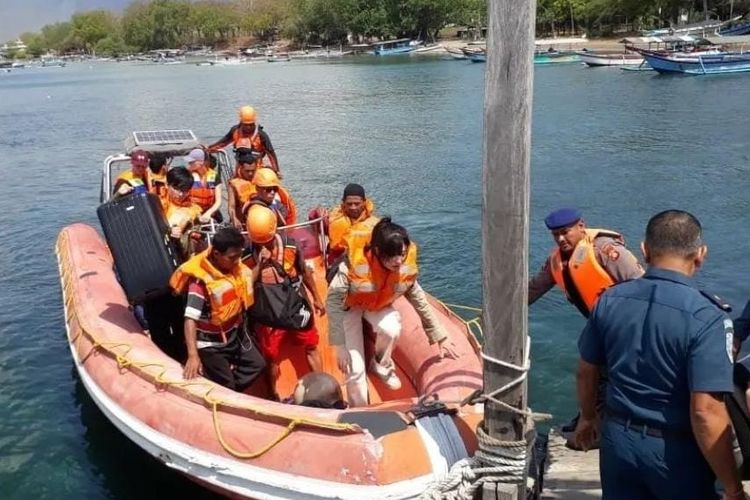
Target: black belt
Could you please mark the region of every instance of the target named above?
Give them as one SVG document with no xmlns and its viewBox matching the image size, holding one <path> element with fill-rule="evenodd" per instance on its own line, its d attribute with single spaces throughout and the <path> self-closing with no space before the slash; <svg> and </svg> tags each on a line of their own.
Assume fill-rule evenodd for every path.
<svg viewBox="0 0 750 500">
<path fill-rule="evenodd" d="M 631 417 L 628 417 L 614 413 L 609 410 L 605 410 L 605 417 L 607 421 L 613 422 L 624 426 L 626 430 L 630 430 L 634 432 L 653 437 L 661 438 L 670 437 L 687 438 L 693 436 L 692 431 L 687 429 L 673 429 L 656 426 Z"/>
</svg>

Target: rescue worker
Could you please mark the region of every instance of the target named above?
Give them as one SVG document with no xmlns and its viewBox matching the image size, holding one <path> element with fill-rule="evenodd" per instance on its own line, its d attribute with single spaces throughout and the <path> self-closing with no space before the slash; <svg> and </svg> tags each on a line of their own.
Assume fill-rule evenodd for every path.
<svg viewBox="0 0 750 500">
<path fill-rule="evenodd" d="M 351 183 L 346 186 L 343 193 L 341 204 L 334 208 L 328 215 L 328 265 L 332 266 L 343 258 L 346 250 L 345 243 L 345 237 L 354 226 L 361 225 L 366 231 L 371 231 L 379 219 L 374 214 L 374 203 L 366 197 L 364 188 L 358 184 Z"/>
<path fill-rule="evenodd" d="M 148 192 L 155 194 L 162 200 L 167 199 L 168 195 L 167 182 L 168 160 L 166 156 L 162 154 L 154 154 L 150 156 L 149 163 L 149 170 L 147 173 L 147 184 Z"/>
<path fill-rule="evenodd" d="M 184 259 L 190 256 L 192 248 L 190 236 L 187 230 L 200 220 L 202 210 L 200 206 L 192 202 L 190 195 L 193 183 L 193 177 L 185 167 L 174 167 L 167 174 L 167 198 L 162 202 L 166 218 L 171 230 L 170 236 L 177 241 Z"/>
<path fill-rule="evenodd" d="M 130 154 L 131 169 L 124 171 L 118 175 L 113 188 L 114 198 L 116 199 L 132 193 L 139 194 L 148 193 L 147 182 L 147 168 L 149 165 L 149 157 L 148 153 L 142 150 L 133 150 Z"/>
<path fill-rule="evenodd" d="M 293 225 L 297 223 L 297 210 L 296 205 L 291 195 L 285 188 L 281 186 L 279 179 L 275 172 L 271 169 L 265 167 L 257 169 L 252 180 L 255 187 L 255 192 L 251 197 L 250 202 L 245 205 L 244 210 L 247 211 L 252 204 L 261 204 L 271 209 L 277 216 L 279 226 Z"/>
<path fill-rule="evenodd" d="M 311 407 L 335 409 L 346 409 L 346 404 L 343 400 L 343 396 L 341 388 L 336 379 L 328 373 L 316 372 L 312 372 L 307 374 L 300 378 L 295 386 L 292 396 L 292 402 L 297 405 Z"/>
<path fill-rule="evenodd" d="M 237 158 L 238 165 L 237 172 L 237 176 L 229 181 L 228 200 L 229 213 L 232 224 L 240 229 L 244 228 L 244 218 L 242 214 L 243 207 L 249 202 L 251 197 L 256 191 L 255 186 L 252 181 L 257 167 L 257 156 L 252 150 L 243 150 L 237 154 Z"/>
<path fill-rule="evenodd" d="M 176 294 L 187 294 L 184 323 L 185 341 L 188 355 L 183 374 L 185 379 L 191 379 L 201 374 L 213 381 L 231 389 L 242 392 L 252 384 L 265 367 L 265 361 L 244 327 L 245 312 L 253 303 L 253 288 L 252 271 L 239 261 L 245 243 L 244 236 L 234 227 L 223 227 L 216 232 L 208 249 L 196 255 L 179 267 L 170 279 L 170 285 Z"/>
<path fill-rule="evenodd" d="M 279 173 L 279 166 L 277 157 L 270 139 L 268 135 L 258 123 L 257 111 L 251 106 L 242 106 L 239 111 L 239 123 L 233 126 L 226 135 L 208 147 L 209 152 L 215 152 L 223 148 L 232 143 L 236 151 L 241 148 L 251 149 L 257 152 L 261 153 L 261 159 L 267 155 L 270 162 L 270 166 L 275 172 Z"/>
<path fill-rule="evenodd" d="M 581 313 L 584 317 L 588 317 L 600 294 L 615 283 L 643 276 L 643 270 L 637 259 L 624 245 L 624 239 L 620 234 L 609 230 L 587 228 L 579 210 L 572 208 L 561 208 L 549 214 L 545 219 L 545 224 L 550 231 L 557 246 L 551 250 L 550 254 L 539 272 L 528 283 L 528 304 L 531 305 L 556 285 L 562 289 L 568 299 Z"/>
<path fill-rule="evenodd" d="M 577 426 L 575 438 L 581 448 L 588 449 L 595 438 L 597 386 L 600 370 L 607 370 L 609 378 L 601 427 L 600 470 L 604 499 L 628 499 L 705 500 L 719 498 L 713 485 L 717 477 L 724 489 L 724 498 L 745 498 L 733 455 L 731 425 L 723 397 L 733 391 L 733 326 L 722 305 L 717 299 L 697 289 L 693 277 L 704 262 L 707 251 L 699 221 L 688 212 L 669 210 L 653 216 L 648 223 L 642 250 L 649 269 L 642 278 L 615 285 L 601 295 L 579 339 L 579 361 L 577 389 L 582 414 Z"/>
<path fill-rule="evenodd" d="M 277 217 L 269 208 L 259 205 L 253 205 L 248 209 L 247 226 L 248 235 L 253 245 L 251 257 L 245 259 L 245 263 L 253 269 L 261 283 L 276 284 L 281 282 L 284 278 L 280 271 L 290 278 L 295 289 L 304 294 L 303 285 L 312 297 L 312 304 L 319 315 L 325 315 L 325 309 L 315 283 L 312 271 L 305 263 L 302 252 L 293 239 L 280 235 L 277 231 Z M 300 330 L 288 330 L 255 323 L 255 331 L 259 346 L 268 364 L 269 385 L 274 399 L 278 399 L 276 384 L 280 374 L 279 366 L 281 345 L 285 338 L 290 337 L 305 349 L 307 361 L 311 370 L 317 372 L 322 371 L 322 363 L 318 347 L 319 335 L 311 316 L 307 328 Z M 272 262 L 278 263 L 278 268 Z"/>
<path fill-rule="evenodd" d="M 205 153 L 201 148 L 196 148 L 191 151 L 185 160 L 193 177 L 193 186 L 191 190 L 191 198 L 193 202 L 200 206 L 203 212 L 200 218 L 201 223 L 208 223 L 212 217 L 221 223 L 221 212 L 220 212 L 222 188 L 218 170 L 208 167 L 205 162 Z"/>
<path fill-rule="evenodd" d="M 368 402 L 363 331 L 363 319 L 371 324 L 376 335 L 375 355 L 368 367 L 392 390 L 397 390 L 402 386 L 392 359 L 393 349 L 401 333 L 401 316 L 392 304 L 403 295 L 415 309 L 421 320 L 425 332 L 431 344 L 438 343 L 440 359 L 446 356 L 456 358 L 455 346 L 431 309 L 425 293 L 417 281 L 418 272 L 416 244 L 411 241 L 405 228 L 392 222 L 390 218 L 383 218 L 375 226 L 371 234 L 361 232 L 346 236 L 347 259 L 341 263 L 328 289 L 327 308 L 329 315 L 329 343 L 336 348 L 337 361 L 342 372 L 347 375 L 347 393 L 349 406 L 365 406 Z"/>
</svg>

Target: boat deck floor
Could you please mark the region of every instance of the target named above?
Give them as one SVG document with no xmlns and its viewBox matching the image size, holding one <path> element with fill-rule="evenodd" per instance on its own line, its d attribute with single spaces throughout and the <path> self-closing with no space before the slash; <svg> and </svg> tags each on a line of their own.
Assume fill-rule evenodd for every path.
<svg viewBox="0 0 750 500">
<path fill-rule="evenodd" d="M 551 430 L 549 436 L 547 458 L 547 466 L 544 476 L 544 487 L 539 499 L 546 500 L 589 500 L 602 498 L 602 494 L 599 473 L 599 450 L 584 452 L 573 450 L 566 446 L 566 439 L 557 430 Z M 744 481 L 744 487 L 745 493 L 750 494 L 750 481 Z"/>
</svg>

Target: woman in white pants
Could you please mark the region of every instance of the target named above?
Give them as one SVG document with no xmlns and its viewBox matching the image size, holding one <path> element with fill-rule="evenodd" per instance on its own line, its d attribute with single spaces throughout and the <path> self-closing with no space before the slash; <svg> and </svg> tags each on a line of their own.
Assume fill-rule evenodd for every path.
<svg viewBox="0 0 750 500">
<path fill-rule="evenodd" d="M 391 222 L 390 218 L 383 218 L 374 227 L 371 234 L 354 226 L 346 238 L 347 258 L 339 267 L 336 275 L 329 286 L 327 304 L 329 319 L 329 342 L 337 348 L 338 367 L 347 375 L 347 394 L 350 406 L 365 406 L 368 402 L 362 319 L 371 324 L 376 335 L 375 355 L 370 364 L 370 369 L 393 391 L 401 387 L 391 356 L 395 344 L 401 334 L 401 316 L 392 305 L 397 298 L 403 295 L 411 304 L 419 315 L 430 343 L 438 343 L 440 357 L 447 355 L 455 357 L 454 345 L 448 339 L 446 332 L 432 311 L 425 293 L 418 283 L 417 248 L 415 243 L 411 242 L 405 228 Z"/>
</svg>

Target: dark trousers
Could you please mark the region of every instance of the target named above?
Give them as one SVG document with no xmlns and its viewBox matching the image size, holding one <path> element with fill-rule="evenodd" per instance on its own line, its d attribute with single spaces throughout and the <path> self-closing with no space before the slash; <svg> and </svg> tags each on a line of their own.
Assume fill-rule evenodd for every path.
<svg viewBox="0 0 750 500">
<path fill-rule="evenodd" d="M 146 301 L 143 305 L 144 316 L 147 322 L 152 341 L 165 353 L 180 363 L 184 363 L 187 358 L 187 353 L 184 338 L 184 311 L 185 307 L 183 298 L 169 294 Z"/>
<path fill-rule="evenodd" d="M 600 470 L 603 494 L 603 500 L 712 500 L 720 498 L 715 488 L 715 477 L 692 436 L 668 435 L 664 437 L 654 437 L 628 428 L 624 425 L 611 421 L 605 416 L 602 423 L 600 453 Z"/>
<path fill-rule="evenodd" d="M 266 367 L 266 362 L 251 337 L 245 333 L 241 328 L 228 335 L 228 342 L 220 347 L 207 347 L 198 350 L 205 377 L 217 383 L 235 391 L 242 392 L 251 385 Z"/>
</svg>

